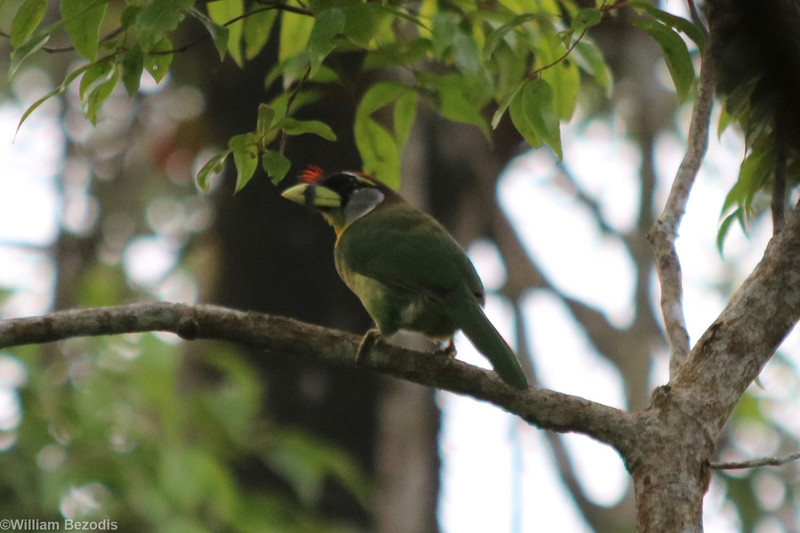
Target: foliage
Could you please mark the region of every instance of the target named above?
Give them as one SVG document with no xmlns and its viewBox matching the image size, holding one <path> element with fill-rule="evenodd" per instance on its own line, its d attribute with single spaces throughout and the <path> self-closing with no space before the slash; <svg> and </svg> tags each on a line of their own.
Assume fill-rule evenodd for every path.
<svg viewBox="0 0 800 533">
<path fill-rule="evenodd" d="M 362 505 L 368 506 L 369 484 L 347 456 L 304 432 L 275 425 L 261 411 L 263 388 L 256 372 L 241 355 L 219 346 L 203 355 L 205 368 L 216 374 L 212 385 L 188 385 L 181 371 L 181 358 L 170 342 L 151 334 L 77 340 L 64 346 L 65 358 L 43 365 L 36 363 L 36 349 L 16 353 L 27 370 L 27 385 L 20 389 L 25 407 L 25 418 L 15 435 L 16 445 L 0 455 L 4 492 L 15 496 L 4 500 L 3 517 L 58 519 L 59 512 L 71 519 L 100 521 L 111 515 L 121 530 L 186 531 L 353 531 L 315 516 L 322 484 L 330 479 L 342 484 Z M 248 456 L 279 475 L 293 488 L 295 498 L 237 482 L 236 473 Z M 4 365 L 16 359 L 3 354 Z"/>
<path fill-rule="evenodd" d="M 79 79 L 84 114 L 91 121 L 119 82 L 133 95 L 145 70 L 156 82 L 164 78 L 175 55 L 188 47 L 173 43 L 175 31 L 190 18 L 201 22 L 222 59 L 229 57 L 240 66 L 260 53 L 274 32 L 279 32 L 276 68 L 266 76 L 266 84 L 281 83 L 282 93 L 258 109 L 256 130 L 231 137 L 226 150 L 211 158 L 197 175 L 197 187 L 207 192 L 209 176 L 221 169 L 226 158 L 232 155 L 237 173 L 236 190 L 245 186 L 259 166 L 277 183 L 292 168 L 282 151 L 288 135 L 314 134 L 334 142 L 336 134 L 323 122 L 297 120 L 291 115 L 314 98 L 314 85 L 341 82 L 341 76 L 326 60 L 333 54 L 356 51 L 363 54 L 363 70 L 391 80 L 375 82 L 361 97 L 354 132 L 364 171 L 375 174 L 392 187 L 399 186 L 401 154 L 421 100 L 448 119 L 478 127 L 488 139 L 506 113 L 525 140 L 536 148 L 545 144 L 562 158 L 560 124 L 573 118 L 582 84 L 591 80 L 608 92 L 612 89 L 609 68 L 596 46 L 586 37 L 586 31 L 630 4 L 640 13 L 633 23 L 650 34 L 661 46 L 681 102 L 687 98 L 695 77 L 691 59 L 680 31 L 702 47 L 704 35 L 690 22 L 657 9 L 644 1 L 604 3 L 597 7 L 579 7 L 576 3 L 541 0 L 504 0 L 491 6 L 480 3 L 423 1 L 412 7 L 399 3 L 364 3 L 353 0 L 314 0 L 308 4 L 231 0 L 195 4 L 192 0 L 131 1 L 121 11 L 102 0 L 91 2 L 61 1 L 61 19 L 43 26 L 45 1 L 27 0 L 18 7 L 10 29 L 12 52 L 11 76 L 57 32 L 65 31 L 86 63 L 69 73 L 60 87 L 35 104 L 24 115 L 21 122 L 46 99 L 63 92 L 70 83 Z M 101 38 L 101 29 L 110 32 Z"/>
</svg>

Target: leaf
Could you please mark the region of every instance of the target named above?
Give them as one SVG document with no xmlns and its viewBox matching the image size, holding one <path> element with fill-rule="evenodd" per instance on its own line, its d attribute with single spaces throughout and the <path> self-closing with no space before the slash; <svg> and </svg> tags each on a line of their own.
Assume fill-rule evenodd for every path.
<svg viewBox="0 0 800 533">
<path fill-rule="evenodd" d="M 553 97 L 552 90 L 547 82 L 541 78 L 526 83 L 519 94 L 511 103 L 512 120 L 522 135 L 534 147 L 541 146 L 542 140 L 552 148 L 559 160 L 563 158 L 560 135 L 560 125 L 558 117 L 553 107 Z"/>
<path fill-rule="evenodd" d="M 292 118 L 285 118 L 277 122 L 275 127 L 282 130 L 289 135 L 298 135 L 310 133 L 317 135 L 328 141 L 336 141 L 336 136 L 330 126 L 323 122 L 316 120 L 299 120 Z"/>
<path fill-rule="evenodd" d="M 132 97 L 138 90 L 142 74 L 144 69 L 144 61 L 145 57 L 143 52 L 139 46 L 135 45 L 128 50 L 123 57 L 122 64 L 122 80 L 128 94 Z"/>
<path fill-rule="evenodd" d="M 278 10 L 269 10 L 257 12 L 250 14 L 245 18 L 243 28 L 244 52 L 246 60 L 250 60 L 257 56 L 268 42 L 274 23 L 277 18 Z"/>
<path fill-rule="evenodd" d="M 10 42 L 13 48 L 16 49 L 26 42 L 36 29 L 42 20 L 46 12 L 47 6 L 47 0 L 25 0 L 19 7 L 12 20 L 10 31 Z"/>
<path fill-rule="evenodd" d="M 705 45 L 705 37 L 702 29 L 692 22 L 683 18 L 661 10 L 647 0 L 629 0 L 628 5 L 635 8 L 643 10 L 658 20 L 670 27 L 685 34 L 702 50 Z"/>
<path fill-rule="evenodd" d="M 602 21 L 603 13 L 600 9 L 592 7 L 590 8 L 583 8 L 572 18 L 571 27 L 572 31 L 577 35 L 581 34 L 589 28 L 597 25 Z"/>
<path fill-rule="evenodd" d="M 70 84 L 94 64 L 87 64 L 68 74 L 62 84 L 54 90 L 39 99 L 26 109 L 19 122 L 15 133 L 15 137 L 24 122 L 30 114 L 42 104 L 50 98 L 56 95 L 63 93 Z"/>
<path fill-rule="evenodd" d="M 455 35 L 452 41 L 453 51 L 453 59 L 456 66 L 461 72 L 470 75 L 474 75 L 481 69 L 482 65 L 479 51 L 474 39 L 466 33 L 459 31 Z"/>
<path fill-rule="evenodd" d="M 243 0 L 219 0 L 207 3 L 208 15 L 215 24 L 212 36 L 222 59 L 225 54 L 222 49 L 223 32 L 225 41 L 224 47 L 238 66 L 242 67 L 244 63 L 242 51 L 242 45 L 244 22 L 241 20 L 228 24 L 232 20 L 242 16 L 245 12 Z"/>
<path fill-rule="evenodd" d="M 543 140 L 536 130 L 529 121 L 525 110 L 522 94 L 522 90 L 526 84 L 522 84 L 519 91 L 515 93 L 509 104 L 509 114 L 513 124 L 517 130 L 528 143 L 534 148 L 538 148 L 543 144 Z"/>
<path fill-rule="evenodd" d="M 562 42 L 551 37 L 543 36 L 537 48 L 540 57 L 536 60 L 542 64 L 551 66 L 541 71 L 541 78 L 549 83 L 553 96 L 553 105 L 559 118 L 566 121 L 570 119 L 576 107 L 580 82 L 580 74 L 576 63 L 569 56 L 563 57 L 567 50 Z"/>
<path fill-rule="evenodd" d="M 727 128 L 729 124 L 733 121 L 733 117 L 728 111 L 726 106 L 722 106 L 722 107 L 718 121 L 717 134 L 718 139 L 722 137 L 722 135 Z"/>
<path fill-rule="evenodd" d="M 354 128 L 354 135 L 356 144 L 362 159 L 364 171 L 376 176 L 388 186 L 395 189 L 399 186 L 400 178 L 400 156 L 396 142 L 392 135 L 372 118 L 360 116 L 357 110 Z"/>
<path fill-rule="evenodd" d="M 278 184 L 286 175 L 291 167 L 291 161 L 278 151 L 270 150 L 266 150 L 262 156 L 262 167 L 268 175 L 274 184 Z"/>
<path fill-rule="evenodd" d="M 64 28 L 71 39 L 77 52 L 87 59 L 91 61 L 96 60 L 100 37 L 100 27 L 106 12 L 108 0 L 97 0 L 90 2 L 83 0 L 61 0 L 60 5 L 61 14 L 64 21 Z"/>
<path fill-rule="evenodd" d="M 336 47 L 333 39 L 344 29 L 345 21 L 345 16 L 341 9 L 334 8 L 321 11 L 317 14 L 315 18 L 314 24 L 311 30 L 308 43 L 309 56 L 311 67 L 311 75 L 313 75 L 325 59 Z"/>
<path fill-rule="evenodd" d="M 235 192 L 239 192 L 251 179 L 258 165 L 258 149 L 256 136 L 252 133 L 245 133 L 230 138 L 229 143 L 229 147 L 234 159 L 234 162 L 237 173 Z"/>
<path fill-rule="evenodd" d="M 191 9 L 190 13 L 203 24 L 211 37 L 222 62 L 229 51 L 229 44 L 231 40 L 231 30 L 227 27 L 214 21 L 210 17 L 195 9 Z M 210 9 L 211 4 L 208 5 Z M 234 55 L 232 51 L 231 55 Z"/>
<path fill-rule="evenodd" d="M 342 7 L 341 10 L 344 14 L 345 22 L 343 33 L 347 39 L 360 48 L 367 48 L 370 44 L 381 20 L 380 8 L 386 6 L 377 6 L 371 3 L 357 3 L 359 4 Z M 397 14 L 397 18 L 403 15 Z"/>
<path fill-rule="evenodd" d="M 679 102 L 684 102 L 695 79 L 694 70 L 690 55 L 683 39 L 672 29 L 658 22 L 651 20 L 640 19 L 633 21 L 634 25 L 647 32 L 661 47 L 668 68 L 676 88 Z"/>
<path fill-rule="evenodd" d="M 532 20 L 542 19 L 547 16 L 540 13 L 524 13 L 513 18 L 487 35 L 482 52 L 484 60 L 489 60 L 497 47 L 509 32 L 522 25 Z"/>
<path fill-rule="evenodd" d="M 51 33 L 57 29 L 57 25 L 55 24 L 45 28 L 41 28 L 35 32 L 25 43 L 11 52 L 11 60 L 9 68 L 8 78 L 12 79 L 24 61 L 29 57 L 39 50 L 46 44 L 50 37 Z"/>
<path fill-rule="evenodd" d="M 385 44 L 375 50 L 370 51 L 365 57 L 363 65 L 363 69 L 369 69 L 385 67 L 413 65 L 424 58 L 431 51 L 431 44 L 430 40 L 422 38 L 416 38 L 416 39 L 397 41 Z"/>
<path fill-rule="evenodd" d="M 741 223 L 744 228 L 744 223 L 742 213 L 742 209 L 737 209 L 722 220 L 716 238 L 716 245 L 719 255 L 723 256 L 724 243 L 732 223 L 737 220 Z"/>
<path fill-rule="evenodd" d="M 496 129 L 499 123 L 509 106 L 516 97 L 527 82 L 527 80 L 523 80 L 522 82 L 518 83 L 517 87 L 508 93 L 508 95 L 499 103 L 498 107 L 493 116 L 490 124 L 492 129 Z M 519 127 L 517 127 L 518 131 L 522 134 L 522 132 Z"/>
<path fill-rule="evenodd" d="M 120 70 L 117 65 L 109 61 L 105 61 L 95 64 L 86 71 L 81 79 L 79 95 L 80 93 L 82 111 L 89 121 L 93 124 L 97 124 L 97 115 L 102 104 L 111 94 L 119 78 Z"/>
<path fill-rule="evenodd" d="M 166 75 L 173 58 L 173 54 L 169 52 L 173 49 L 172 44 L 168 38 L 165 37 L 154 46 L 150 53 L 145 56 L 144 63 L 144 67 L 158 84 Z"/>
<path fill-rule="evenodd" d="M 227 157 L 232 153 L 230 149 L 217 154 L 207 161 L 200 170 L 199 170 L 195 180 L 196 185 L 200 191 L 206 194 L 210 191 L 211 181 L 211 176 L 218 174 L 224 170 L 224 163 Z"/>
<path fill-rule="evenodd" d="M 283 11 L 281 14 L 281 26 L 279 44 L 279 62 L 282 63 L 287 59 L 295 56 L 301 53 L 306 48 L 312 28 L 315 25 L 314 18 L 304 15 Z"/>
<path fill-rule="evenodd" d="M 604 89 L 607 97 L 611 98 L 613 87 L 613 78 L 608 64 L 603 57 L 602 53 L 598 47 L 589 41 L 583 40 L 576 45 L 572 56 L 580 68 L 592 76 L 597 84 Z"/>
<path fill-rule="evenodd" d="M 394 108 L 393 118 L 394 128 L 394 136 L 400 152 L 402 152 L 414 121 L 416 117 L 418 96 L 416 92 L 411 90 L 405 90 L 396 101 Z"/>
<path fill-rule="evenodd" d="M 438 93 L 440 105 L 440 111 L 444 117 L 457 122 L 461 122 L 477 126 L 488 140 L 492 137 L 485 120 L 481 114 L 479 106 L 472 102 L 465 96 L 463 87 L 457 87 L 446 85 L 438 87 Z"/>
<path fill-rule="evenodd" d="M 275 108 L 262 102 L 258 107 L 256 131 L 259 136 L 263 136 L 273 127 L 275 120 L 274 120 L 277 114 Z"/>
<path fill-rule="evenodd" d="M 194 5 L 194 0 L 158 0 L 151 3 L 141 6 L 135 17 L 134 28 L 137 40 L 143 51 L 148 52 L 155 49 L 158 44 L 165 38 L 166 33 L 175 30 L 177 26 L 185 17 L 189 9 Z"/>
</svg>

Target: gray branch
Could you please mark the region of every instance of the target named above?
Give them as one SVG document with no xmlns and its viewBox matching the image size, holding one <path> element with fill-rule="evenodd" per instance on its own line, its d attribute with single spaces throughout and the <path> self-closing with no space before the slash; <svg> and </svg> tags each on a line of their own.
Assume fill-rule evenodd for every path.
<svg viewBox="0 0 800 533">
<path fill-rule="evenodd" d="M 353 366 L 361 336 L 305 323 L 292 319 L 253 312 L 247 312 L 211 305 L 188 305 L 169 303 L 139 303 L 109 307 L 61 311 L 39 317 L 19 318 L 0 321 L 0 349 L 19 345 L 45 343 L 77 337 L 152 331 L 170 331 L 187 340 L 202 339 L 222 340 L 276 353 L 314 357 L 336 365 Z M 563 432 L 572 431 L 586 434 L 623 452 L 631 446 L 634 417 L 623 411 L 577 397 L 543 389 L 532 388 L 521 392 L 506 385 L 492 372 L 449 358 L 378 343 L 363 361 L 363 366 L 409 381 L 466 395 L 492 403 L 540 428 Z"/>
<path fill-rule="evenodd" d="M 667 202 L 661 215 L 647 235 L 653 244 L 656 261 L 656 267 L 661 288 L 661 307 L 671 352 L 670 365 L 670 375 L 674 376 L 678 369 L 689 356 L 690 346 L 683 310 L 682 277 L 680 263 L 675 246 L 675 242 L 693 184 L 707 149 L 709 122 L 714 93 L 714 75 L 712 62 L 705 56 L 697 84 L 697 96 L 693 110 L 687 143 L 687 150 L 675 176 Z"/>
</svg>

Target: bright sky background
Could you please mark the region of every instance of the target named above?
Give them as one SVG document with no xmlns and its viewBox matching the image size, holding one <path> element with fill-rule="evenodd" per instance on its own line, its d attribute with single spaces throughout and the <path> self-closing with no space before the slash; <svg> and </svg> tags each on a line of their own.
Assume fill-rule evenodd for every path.
<svg viewBox="0 0 800 533">
<path fill-rule="evenodd" d="M 440 518 L 444 532 L 484 531 L 518 533 L 540 531 L 589 532 L 559 480 L 544 434 L 489 405 L 442 392 L 437 398 L 444 411 L 441 450 L 444 458 Z M 12 145 L 17 122 L 26 106 L 52 84 L 42 73 L 33 71 L 15 81 L 19 102 L 0 105 L 0 286 L 17 289 L 2 311 L 8 317 L 43 313 L 49 310 L 54 273 L 46 247 L 53 243 L 60 221 L 69 216 L 53 178 L 62 164 L 63 134 L 57 119 L 57 103 L 45 105 L 30 117 Z M 516 160 L 502 178 L 498 192 L 503 205 L 531 254 L 558 288 L 603 310 L 614 324 L 624 326 L 630 319 L 633 269 L 621 244 L 600 234 L 590 215 L 583 213 L 575 199 L 551 184 L 556 162 L 545 148 Z M 767 223 L 753 226 L 749 240 L 734 226 L 726 243 L 724 258 L 716 252 L 715 240 L 722 199 L 732 184 L 744 150 L 740 139 L 731 132 L 718 139 L 711 137 L 709 155 L 693 192 L 677 245 L 684 271 L 686 319 L 694 342 L 727 302 L 714 291 L 713 281 L 731 272 L 740 282 L 758 261 L 771 229 Z M 525 300 L 526 326 L 532 332 L 537 372 L 544 386 L 624 409 L 621 379 L 614 368 L 593 353 L 592 348 L 558 300 L 543 292 L 534 292 Z M 636 218 L 638 155 L 634 147 L 610 123 L 599 122 L 563 129 L 565 158 L 574 176 L 589 193 L 596 194 L 605 215 L 617 229 L 629 229 Z M 567 435 L 566 441 L 584 490 L 597 504 L 614 505 L 625 492 L 629 478 L 617 454 L 610 448 L 578 435 Z M 124 262 L 129 274 L 143 281 L 160 275 L 174 263 L 168 244 L 155 238 L 138 240 L 128 248 Z M 0 429 L 13 428 L 19 422 L 20 408 L 16 388 L 24 382 L 24 369 L 7 354 L 0 353 Z M 713 482 L 705 503 L 706 533 L 732 533 L 740 530 L 719 482 Z M 659 139 L 657 152 L 661 205 L 683 153 L 683 140 L 667 135 Z M 502 285 L 504 270 L 492 246 L 478 242 L 469 251 L 489 289 Z M 488 313 L 509 339 L 513 332 L 508 305 L 496 296 L 488 301 Z M 765 433 L 742 435 L 744 451 L 752 456 L 769 455 L 769 445 L 754 437 Z M 768 366 L 761 378 L 764 394 L 781 394 L 781 376 Z M 464 339 L 459 337 L 459 358 L 486 367 L 486 363 Z M 800 420 L 799 408 L 784 402 L 774 406 L 782 420 Z M 796 371 L 799 364 L 800 344 L 794 333 L 784 345 Z M 667 382 L 667 362 L 664 356 L 651 377 L 653 387 Z M 766 472 L 763 493 L 768 502 L 781 498 Z M 764 524 L 758 533 L 782 531 L 771 524 Z"/>
</svg>

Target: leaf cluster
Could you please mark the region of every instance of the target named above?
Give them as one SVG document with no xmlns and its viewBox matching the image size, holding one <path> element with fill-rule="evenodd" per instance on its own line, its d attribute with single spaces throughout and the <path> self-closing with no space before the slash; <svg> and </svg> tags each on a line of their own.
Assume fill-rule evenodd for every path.
<svg viewBox="0 0 800 533">
<path fill-rule="evenodd" d="M 637 0 L 590 7 L 552 0 L 502 0 L 494 4 L 424 0 L 415 4 L 345 0 L 314 0 L 303 2 L 224 0 L 197 3 L 193 0 L 129 0 L 124 8 L 116 12 L 107 1 L 61 0 L 61 19 L 42 26 L 46 4 L 43 0 L 24 0 L 14 15 L 10 35 L 12 50 L 11 76 L 29 56 L 42 49 L 55 32 L 65 31 L 86 63 L 68 74 L 62 85 L 27 109 L 20 123 L 43 101 L 64 91 L 68 85 L 80 78 L 80 96 L 85 116 L 95 123 L 102 105 L 120 81 L 131 96 L 137 92 L 142 74 L 146 72 L 157 82 L 162 81 L 175 55 L 197 41 L 176 48 L 172 41 L 175 30 L 189 17 L 201 23 L 222 59 L 229 57 L 240 66 L 260 53 L 277 31 L 278 63 L 266 76 L 265 85 L 281 84 L 279 97 L 258 107 L 256 130 L 231 137 L 227 149 L 211 158 L 197 175 L 197 186 L 207 192 L 210 176 L 220 171 L 231 155 L 237 172 L 236 191 L 245 186 L 259 166 L 277 183 L 290 171 L 291 163 L 282 153 L 288 135 L 315 134 L 333 142 L 337 137 L 329 126 L 314 120 L 299 121 L 291 116 L 295 111 L 318 97 L 318 85 L 343 81 L 328 58 L 336 53 L 358 51 L 363 55 L 362 71 L 381 71 L 381 79 L 362 94 L 355 119 L 355 140 L 363 161 L 363 169 L 396 188 L 400 178 L 400 157 L 421 101 L 447 119 L 478 127 L 488 139 L 505 115 L 532 147 L 548 146 L 560 159 L 562 155 L 560 124 L 573 118 L 583 82 L 595 83 L 610 95 L 612 88 L 611 72 L 599 49 L 587 38 L 587 32 L 623 7 L 632 5 L 640 13 L 633 23 L 650 34 L 661 46 L 680 100 L 687 98 L 695 78 L 690 55 L 681 33 L 703 46 L 703 32 L 692 23 Z M 100 36 L 103 29 L 113 28 L 105 38 Z"/>
</svg>

